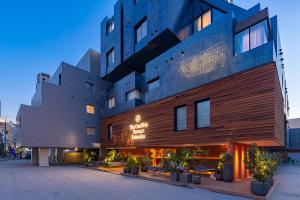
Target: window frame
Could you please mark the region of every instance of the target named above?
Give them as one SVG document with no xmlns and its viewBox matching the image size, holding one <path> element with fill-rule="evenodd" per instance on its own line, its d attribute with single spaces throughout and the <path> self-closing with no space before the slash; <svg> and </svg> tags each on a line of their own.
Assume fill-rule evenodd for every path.
<svg viewBox="0 0 300 200">
<path fill-rule="evenodd" d="M 148 22 L 147 17 L 145 17 L 137 23 L 134 28 L 135 45 L 136 44 L 137 44 L 141 42 L 141 41 L 147 37 L 148 33 Z M 143 25 L 146 21 L 146 34 L 145 34 L 143 38 L 142 36 L 143 28 L 142 30 Z M 138 30 L 141 29 L 141 37 L 139 41 L 138 39 Z"/>
<path fill-rule="evenodd" d="M 207 10 L 198 16 L 193 20 L 193 33 L 195 33 L 199 32 L 207 27 L 213 23 L 213 9 L 211 8 Z M 203 18 L 204 14 L 205 14 L 210 11 L 210 24 L 205 27 L 203 27 Z M 202 29 L 198 30 L 198 28 L 199 27 L 195 26 L 198 21 L 199 18 L 201 18 L 201 28 Z"/>
<path fill-rule="evenodd" d="M 142 90 L 136 89 L 132 89 L 134 90 L 127 91 L 125 94 L 125 100 L 127 101 L 136 100 L 140 100 L 141 98 L 141 94 L 142 96 L 141 91 Z M 135 91 L 138 91 L 139 93 L 139 98 L 136 98 L 130 99 L 129 100 L 128 95 L 131 93 Z"/>
<path fill-rule="evenodd" d="M 107 128 L 108 126 L 107 136 L 107 138 L 110 142 L 113 138 L 113 125 L 112 124 L 108 124 Z"/>
<path fill-rule="evenodd" d="M 86 135 L 89 136 L 95 136 L 96 134 L 96 128 L 93 126 L 86 126 Z M 88 129 L 93 129 L 94 131 L 94 133 L 92 134 L 88 134 Z"/>
<path fill-rule="evenodd" d="M 86 114 L 88 114 L 95 115 L 96 113 L 95 105 L 91 104 L 86 104 Z M 89 107 L 93 108 L 93 112 L 89 112 Z"/>
<path fill-rule="evenodd" d="M 205 99 L 199 100 L 194 102 L 194 128 L 197 129 L 206 129 L 211 128 L 211 102 L 211 98 L 207 98 Z M 205 102 L 208 101 L 210 102 L 209 104 L 210 108 L 209 119 L 209 124 L 210 124 L 209 126 L 201 127 L 198 126 L 198 104 L 204 102 Z"/>
<path fill-rule="evenodd" d="M 271 30 L 270 23 L 268 19 L 269 18 L 265 18 L 243 29 L 236 33 L 234 33 L 233 38 L 233 50 L 234 56 L 236 56 L 245 53 L 263 45 L 269 42 L 270 42 L 271 38 Z M 266 36 L 267 42 L 261 45 L 257 46 L 253 48 L 251 48 L 251 27 L 253 27 L 263 22 L 266 21 L 267 25 L 268 33 L 267 31 Z M 248 44 L 249 50 L 240 53 L 236 53 L 235 49 L 236 51 L 235 37 L 239 34 L 247 30 L 248 32 L 249 42 Z"/>
<path fill-rule="evenodd" d="M 109 109 L 113 109 L 116 105 L 116 99 L 113 95 L 111 98 L 110 96 L 107 100 L 107 108 Z"/>
<path fill-rule="evenodd" d="M 115 27 L 114 20 L 113 19 L 109 21 L 108 21 L 106 25 L 106 35 L 108 35 L 112 32 L 114 31 Z"/>
<path fill-rule="evenodd" d="M 148 91 L 148 92 L 156 89 L 160 87 L 160 77 L 159 76 L 147 82 L 148 88 L 147 87 Z M 157 80 L 158 82 L 158 86 L 151 89 L 150 90 L 150 85 L 156 82 Z"/>
<path fill-rule="evenodd" d="M 111 48 L 108 52 L 107 50 L 106 57 L 106 67 L 108 68 L 114 65 L 115 61 L 115 55 L 114 48 Z M 113 54 L 112 57 L 112 61 L 110 64 L 109 60 L 111 59 L 109 59 L 111 54 Z"/>
<path fill-rule="evenodd" d="M 181 105 L 174 107 L 174 118 L 173 116 L 174 120 L 174 132 L 180 132 L 187 131 L 188 127 L 186 126 L 188 125 L 187 122 L 187 106 L 188 105 L 184 104 L 182 105 Z M 179 108 L 184 108 L 186 109 L 185 116 L 185 129 L 183 129 L 179 130 L 177 124 L 178 126 L 177 119 L 178 119 L 177 116 L 177 112 Z"/>
</svg>

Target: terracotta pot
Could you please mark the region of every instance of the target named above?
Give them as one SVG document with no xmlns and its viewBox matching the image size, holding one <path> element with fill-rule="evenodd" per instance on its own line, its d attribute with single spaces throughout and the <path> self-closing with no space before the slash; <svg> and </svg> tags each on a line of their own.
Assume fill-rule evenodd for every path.
<svg viewBox="0 0 300 200">
<path fill-rule="evenodd" d="M 139 171 L 139 168 L 132 168 L 131 170 L 131 174 L 134 175 L 138 175 Z"/>
</svg>

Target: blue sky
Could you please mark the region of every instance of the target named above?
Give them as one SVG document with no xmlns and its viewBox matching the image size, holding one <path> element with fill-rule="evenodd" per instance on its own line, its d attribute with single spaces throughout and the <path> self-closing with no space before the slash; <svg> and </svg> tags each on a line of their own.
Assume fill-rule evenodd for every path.
<svg viewBox="0 0 300 200">
<path fill-rule="evenodd" d="M 25 0 L 0 0 L 0 99 L 2 102 L 2 115 L 14 120 L 20 104 L 29 104 L 35 90 L 36 74 L 40 72 L 53 73 L 61 61 L 64 61 L 71 64 L 76 64 L 83 54 L 91 47 L 99 52 L 100 44 L 100 23 L 104 16 L 112 16 L 114 0 Z M 300 94 L 299 90 L 300 80 L 300 69 L 297 65 L 300 61 L 300 55 L 297 48 L 300 43 L 300 28 L 297 20 L 300 19 L 300 0 L 294 0 L 284 1 L 276 0 L 234 0 L 234 3 L 243 7 L 249 8 L 259 2 L 261 2 L 262 7 L 269 7 L 271 15 L 277 14 L 279 18 L 280 31 L 285 60 L 291 110 L 290 115 L 291 118 L 300 117 Z"/>
</svg>

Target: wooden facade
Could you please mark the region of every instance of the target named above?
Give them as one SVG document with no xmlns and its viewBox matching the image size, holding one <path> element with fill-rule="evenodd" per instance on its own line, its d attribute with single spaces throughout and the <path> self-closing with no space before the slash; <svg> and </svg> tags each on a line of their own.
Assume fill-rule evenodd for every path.
<svg viewBox="0 0 300 200">
<path fill-rule="evenodd" d="M 270 64 L 262 66 L 240 73 L 222 79 L 184 92 L 161 100 L 150 104 L 140 106 L 128 112 L 119 114 L 102 120 L 101 125 L 101 144 L 104 149 L 111 148 L 121 149 L 124 148 L 174 147 L 200 145 L 224 145 L 230 143 L 238 143 L 245 144 L 256 143 L 260 146 L 284 146 L 284 104 L 275 63 Z M 210 98 L 211 106 L 211 119 L 209 128 L 195 129 L 195 102 Z M 174 108 L 182 105 L 187 105 L 187 130 L 178 132 L 174 131 Z M 140 115 L 141 119 L 140 123 L 147 123 L 147 127 L 144 127 L 145 139 L 132 140 L 132 130 L 130 130 L 129 125 L 136 124 L 135 119 L 136 115 Z M 113 135 L 111 140 L 107 138 L 109 125 L 112 125 Z"/>
</svg>

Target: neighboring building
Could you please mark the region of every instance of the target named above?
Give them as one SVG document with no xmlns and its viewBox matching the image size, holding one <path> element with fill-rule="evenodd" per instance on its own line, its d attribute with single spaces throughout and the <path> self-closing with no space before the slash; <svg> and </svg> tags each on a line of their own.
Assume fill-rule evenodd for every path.
<svg viewBox="0 0 300 200">
<path fill-rule="evenodd" d="M 95 149 L 99 148 L 99 124 L 100 112 L 105 104 L 106 100 L 105 91 L 111 85 L 100 79 L 99 74 L 99 53 L 90 49 L 75 67 L 63 62 L 52 76 L 45 74 L 39 74 L 37 80 L 36 91 L 32 99 L 30 106 L 25 105 L 21 105 L 17 117 L 17 144 L 26 147 L 32 147 L 33 162 L 39 162 L 39 166 L 48 165 L 48 160 L 49 148 L 57 148 L 58 150 L 50 151 L 55 153 L 54 157 L 61 161 L 62 150 L 65 148 L 86 148 Z M 47 159 L 42 159 L 44 157 Z"/>
<path fill-rule="evenodd" d="M 234 155 L 235 178 L 242 178 L 246 176 L 243 159 L 248 145 L 254 142 L 263 147 L 283 147 L 285 143 L 285 130 L 288 113 L 288 99 L 278 26 L 276 15 L 270 19 L 268 9 L 261 9 L 259 4 L 247 10 L 223 0 L 163 0 L 159 1 L 143 0 L 118 0 L 114 7 L 114 15 L 110 18 L 106 17 L 101 24 L 101 56 L 98 72 L 85 73 L 99 79 L 95 86 L 99 88 L 95 94 L 99 98 L 97 106 L 93 110 L 97 113 L 93 119 L 97 119 L 95 139 L 100 136 L 101 149 L 105 151 L 116 149 L 123 155 L 131 154 L 140 155 L 151 153 L 154 165 L 158 164 L 164 150 L 199 146 L 210 151 L 208 158 L 216 161 L 220 153 L 227 151 Z M 32 106 L 21 106 L 18 118 L 21 133 L 24 137 L 22 141 L 23 146 L 38 147 L 46 147 L 93 148 L 90 144 L 97 141 L 89 141 L 83 131 L 87 124 L 85 109 L 84 95 L 79 95 L 81 98 L 77 104 L 72 104 L 73 86 L 80 93 L 87 79 L 65 71 L 62 75 L 61 87 L 43 81 L 42 90 L 38 90 L 33 100 Z M 58 71 L 50 80 L 58 82 Z M 70 71 L 83 71 L 67 65 Z M 46 90 L 47 86 L 57 88 Z M 44 98 L 35 98 L 40 95 Z"/>
<path fill-rule="evenodd" d="M 297 119 L 289 119 L 289 123 L 288 136 L 287 135 L 288 140 L 287 144 L 288 156 L 290 158 L 297 161 L 299 164 L 300 160 L 300 118 L 295 118 Z"/>
</svg>

